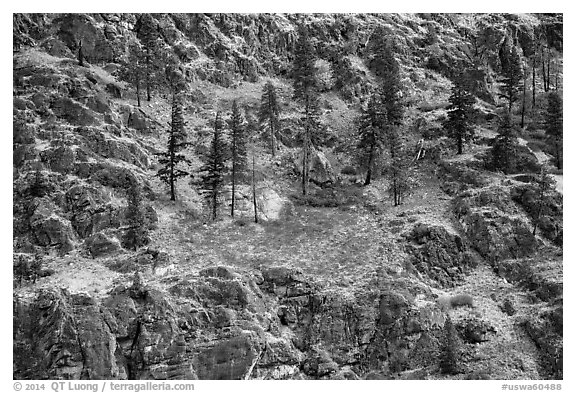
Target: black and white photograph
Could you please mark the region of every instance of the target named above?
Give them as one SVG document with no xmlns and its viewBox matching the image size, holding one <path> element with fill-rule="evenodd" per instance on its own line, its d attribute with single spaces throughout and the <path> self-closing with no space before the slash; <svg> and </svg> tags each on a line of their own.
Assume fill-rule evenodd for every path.
<svg viewBox="0 0 576 393">
<path fill-rule="evenodd" d="M 507 381 L 487 391 L 516 390 L 537 380 L 547 390 L 563 389 L 563 36 L 564 13 L 298 13 L 75 13 L 12 13 L 12 261 L 12 377 L 15 391 L 92 391 L 90 381 L 101 381 L 98 390 L 153 389 L 211 391 L 197 380 L 380 380 L 382 393 L 390 381 Z"/>
</svg>

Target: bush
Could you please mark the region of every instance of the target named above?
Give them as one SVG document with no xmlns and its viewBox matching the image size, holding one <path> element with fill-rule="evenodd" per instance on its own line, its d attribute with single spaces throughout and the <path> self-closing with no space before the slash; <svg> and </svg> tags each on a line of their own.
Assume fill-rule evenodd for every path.
<svg viewBox="0 0 576 393">
<path fill-rule="evenodd" d="M 357 174 L 357 170 L 353 167 L 348 165 L 348 166 L 343 167 L 341 171 L 341 174 L 348 175 L 355 175 Z"/>
<path fill-rule="evenodd" d="M 41 255 L 35 254 L 32 259 L 29 258 L 25 255 L 19 255 L 14 264 L 13 269 L 14 278 L 19 284 L 21 286 L 23 281 L 31 281 L 35 283 L 37 279 L 41 274 L 43 259 Z"/>
<path fill-rule="evenodd" d="M 473 297 L 467 294 L 459 294 L 451 297 L 450 298 L 450 305 L 452 308 L 456 308 L 462 306 L 468 306 L 472 308 L 473 306 Z"/>
</svg>

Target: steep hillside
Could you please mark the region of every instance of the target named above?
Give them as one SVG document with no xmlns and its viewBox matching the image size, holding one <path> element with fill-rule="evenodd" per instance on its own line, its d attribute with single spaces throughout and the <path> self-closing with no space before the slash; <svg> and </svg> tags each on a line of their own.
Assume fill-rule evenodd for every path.
<svg viewBox="0 0 576 393">
<path fill-rule="evenodd" d="M 556 15 L 442 14 L 311 14 L 153 14 L 151 19 L 162 55 L 171 60 L 155 77 L 169 79 L 172 64 L 185 79 L 186 168 L 193 176 L 178 180 L 175 201 L 171 201 L 166 186 L 156 175 L 160 167 L 157 154 L 167 147 L 173 96 L 168 85 L 155 81 L 149 101 L 144 94 L 138 107 L 135 87 L 122 76 L 131 43 L 146 39 L 142 14 L 15 14 L 13 67 L 14 379 L 562 379 L 562 246 L 563 234 L 561 170 L 554 170 L 553 150 L 541 129 L 548 95 L 562 89 L 562 19 Z M 393 38 L 406 107 L 402 131 L 413 162 L 415 189 L 400 206 L 393 206 L 388 193 L 387 154 L 379 158 L 375 179 L 367 186 L 356 154 L 358 118 L 379 82 L 373 62 L 379 38 L 375 31 Z M 209 148 L 216 110 L 228 116 L 235 99 L 240 105 L 250 133 L 248 150 L 255 169 L 236 186 L 236 217 L 230 218 L 231 191 L 227 174 L 218 219 L 212 222 L 197 182 Z M 515 154 L 519 157 L 511 174 L 492 169 L 490 156 L 498 131 L 503 44 L 509 39 L 522 50 L 522 60 L 529 65 L 539 44 L 547 42 L 540 61 L 547 67 L 549 88 L 539 73 L 529 82 L 524 107 L 514 106 L 513 120 L 524 125 Z M 299 25 L 307 26 L 313 43 L 320 86 L 320 117 L 325 132 L 324 144 L 313 151 L 309 194 L 300 193 L 302 108 L 293 97 L 293 63 Z M 457 69 L 462 69 L 476 100 L 475 139 L 457 156 L 443 126 Z M 128 227 L 128 190 L 134 179 L 142 187 L 144 224 L 149 230 L 149 243 L 135 251 L 124 249 L 121 241 Z M 276 86 L 281 112 L 278 152 L 273 156 L 257 119 L 263 87 L 270 81 Z M 534 182 L 543 167 L 555 173 L 559 192 L 549 189 L 543 198 Z M 447 352 L 447 342 L 455 342 L 458 370 L 447 374 L 439 362 Z M 447 341 L 447 319 L 456 327 L 455 337 Z"/>
</svg>

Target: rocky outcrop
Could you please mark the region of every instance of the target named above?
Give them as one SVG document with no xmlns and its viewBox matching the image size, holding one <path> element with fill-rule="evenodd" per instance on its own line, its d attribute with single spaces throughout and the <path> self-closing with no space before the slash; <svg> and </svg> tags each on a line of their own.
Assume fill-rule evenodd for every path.
<svg viewBox="0 0 576 393">
<path fill-rule="evenodd" d="M 563 195 L 555 191 L 549 191 L 541 198 L 539 198 L 539 193 L 536 186 L 532 185 L 522 185 L 512 188 L 511 195 L 513 200 L 522 206 L 538 227 L 543 235 L 557 245 L 561 247 L 563 239 Z"/>
<path fill-rule="evenodd" d="M 442 287 L 451 287 L 461 281 L 466 273 L 476 266 L 477 262 L 470 251 L 465 241 L 458 234 L 450 234 L 445 228 L 438 226 L 434 226 L 420 223 L 415 225 L 412 230 L 403 236 L 409 241 L 407 246 L 407 250 L 413 257 L 411 261 L 412 265 L 423 275 L 433 280 Z"/>
<path fill-rule="evenodd" d="M 487 260 L 493 264 L 501 260 L 512 258 L 520 258 L 531 255 L 536 251 L 538 243 L 532 234 L 531 229 L 525 221 L 521 219 L 521 215 L 506 189 L 498 187 L 493 187 L 475 191 L 466 192 L 454 199 L 454 212 L 472 246 Z"/>
<path fill-rule="evenodd" d="M 121 285 L 99 299 L 58 289 L 43 289 L 30 296 L 14 297 L 14 378 L 111 379 L 280 379 L 284 378 L 357 379 L 369 369 L 402 370 L 436 363 L 434 352 L 438 345 L 436 336 L 443 323 L 442 312 L 433 306 L 416 307 L 409 292 L 397 289 L 392 281 L 371 291 L 360 290 L 345 299 L 337 293 L 325 290 L 296 268 L 271 267 L 249 274 L 219 266 L 202 270 L 199 275 L 183 277 L 174 282 L 174 277 L 167 278 L 167 292 L 148 285 L 143 273 L 135 273 L 132 286 Z"/>
</svg>

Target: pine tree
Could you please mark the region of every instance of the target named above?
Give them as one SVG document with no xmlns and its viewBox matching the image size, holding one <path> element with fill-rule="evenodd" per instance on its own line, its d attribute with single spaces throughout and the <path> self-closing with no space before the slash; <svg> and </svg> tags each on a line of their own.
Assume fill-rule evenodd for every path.
<svg viewBox="0 0 576 393">
<path fill-rule="evenodd" d="M 79 40 L 78 47 L 78 61 L 80 66 L 85 67 L 85 56 L 84 56 L 82 40 Z"/>
<path fill-rule="evenodd" d="M 314 65 L 315 59 L 314 49 L 309 37 L 306 27 L 302 25 L 299 28 L 299 36 L 296 45 L 294 62 L 293 67 L 293 77 L 294 97 L 303 107 L 303 115 L 301 119 L 303 128 L 302 133 L 302 189 L 303 195 L 307 195 L 307 190 L 309 179 L 310 153 L 315 146 L 321 142 L 321 127 L 319 119 L 320 113 L 316 73 L 316 70 Z"/>
<path fill-rule="evenodd" d="M 385 110 L 382 104 L 382 98 L 378 93 L 374 93 L 369 100 L 366 110 L 363 111 L 359 121 L 359 139 L 357 144 L 357 148 L 359 153 L 359 163 L 362 168 L 366 169 L 366 177 L 364 185 L 370 185 L 376 159 L 381 153 L 384 138 L 383 134 L 386 128 Z"/>
<path fill-rule="evenodd" d="M 549 174 L 543 165 L 541 169 L 540 175 L 535 181 L 537 189 L 538 206 L 534 220 L 533 235 L 537 235 L 536 234 L 537 227 L 541 216 L 544 212 L 545 204 L 545 198 L 547 193 L 553 188 L 554 182 L 553 178 Z"/>
<path fill-rule="evenodd" d="M 231 216 L 234 217 L 235 201 L 235 193 L 237 178 L 237 174 L 241 173 L 246 170 L 247 162 L 246 137 L 245 124 L 236 100 L 234 100 L 232 107 L 232 113 L 229 122 L 229 126 L 231 133 L 231 149 L 232 171 L 232 191 Z"/>
<path fill-rule="evenodd" d="M 128 205 L 126 213 L 126 218 L 128 222 L 128 227 L 122 239 L 122 246 L 127 249 L 136 250 L 140 247 L 146 245 L 150 240 L 148 234 L 147 223 L 143 212 L 142 205 L 141 188 L 136 178 L 132 177 L 127 186 L 127 197 Z"/>
<path fill-rule="evenodd" d="M 447 129 L 449 137 L 455 140 L 457 147 L 458 154 L 462 154 L 463 150 L 463 144 L 474 138 L 474 129 L 472 125 L 472 116 L 474 112 L 474 107 L 475 99 L 468 90 L 462 74 L 455 80 L 450 99 L 449 97 L 450 104 L 448 107 L 448 117 L 443 126 Z"/>
<path fill-rule="evenodd" d="M 48 194 L 50 188 L 50 184 L 45 179 L 40 167 L 37 167 L 34 173 L 34 177 L 31 184 L 28 188 L 28 194 L 32 197 L 36 197 L 40 198 Z"/>
<path fill-rule="evenodd" d="M 491 151 L 493 166 L 497 169 L 502 170 L 506 175 L 512 172 L 515 166 L 515 148 L 517 141 L 516 133 L 512 122 L 510 113 L 508 112 L 501 121 L 498 131 L 499 135 L 497 136 Z"/>
<path fill-rule="evenodd" d="M 120 79 L 129 83 L 135 87 L 137 99 L 138 107 L 141 107 L 141 90 L 142 82 L 145 78 L 146 73 L 145 56 L 141 46 L 136 42 L 129 43 L 128 52 L 128 56 L 126 61 L 122 63 L 119 74 Z"/>
<path fill-rule="evenodd" d="M 275 87 L 271 81 L 268 81 L 264 86 L 259 113 L 259 122 L 262 127 L 268 127 L 272 155 L 275 156 L 277 135 L 280 127 L 280 110 Z"/>
<path fill-rule="evenodd" d="M 459 367 L 458 363 L 459 359 L 459 349 L 457 333 L 451 319 L 448 317 L 444 326 L 444 338 L 440 356 L 440 368 L 443 374 L 457 374 L 459 371 Z"/>
<path fill-rule="evenodd" d="M 563 106 L 561 94 L 557 91 L 552 91 L 548 97 L 548 105 L 545 117 L 545 127 L 546 133 L 552 142 L 554 147 L 554 154 L 556 161 L 556 165 L 558 169 L 562 169 L 562 153 L 563 131 Z"/>
<path fill-rule="evenodd" d="M 201 177 L 201 191 L 204 195 L 212 211 L 212 219 L 216 220 L 218 211 L 219 199 L 223 182 L 223 177 L 225 169 L 226 153 L 226 148 L 222 133 L 223 125 L 220 112 L 217 112 L 214 124 L 214 130 L 213 137 L 208 155 L 207 155 L 205 164 L 200 170 L 203 174 Z"/>
<path fill-rule="evenodd" d="M 175 185 L 179 178 L 189 175 L 189 172 L 179 168 L 179 164 L 188 162 L 185 156 L 179 153 L 188 145 L 186 138 L 185 124 L 183 116 L 183 94 L 178 92 L 174 92 L 172 106 L 172 121 L 170 126 L 168 142 L 166 151 L 158 154 L 159 158 L 159 162 L 163 167 L 157 172 L 157 176 L 170 187 L 170 198 L 172 201 L 176 200 L 176 196 Z"/>
<path fill-rule="evenodd" d="M 295 49 L 295 55 L 293 67 L 293 78 L 294 98 L 301 102 L 305 101 L 309 95 L 317 95 L 317 83 L 316 70 L 314 65 L 316 58 L 314 48 L 309 37 L 307 28 L 302 24 L 298 29 L 298 38 Z"/>
<path fill-rule="evenodd" d="M 408 196 L 414 186 L 415 182 L 410 172 L 410 160 L 405 150 L 405 143 L 401 136 L 400 136 L 398 127 L 395 126 L 390 128 L 387 134 L 391 159 L 388 170 L 389 186 L 388 191 L 393 200 L 395 206 L 402 204 L 405 197 Z"/>
<path fill-rule="evenodd" d="M 518 100 L 521 88 L 521 84 L 524 72 L 522 67 L 521 54 L 517 46 L 510 42 L 510 38 L 506 38 L 500 52 L 500 57 L 502 65 L 502 76 L 499 96 L 508 102 L 508 112 L 511 113 L 513 104 Z"/>
<path fill-rule="evenodd" d="M 307 189 L 309 181 L 310 159 L 311 151 L 321 143 L 322 135 L 322 126 L 319 119 L 320 113 L 318 97 L 314 94 L 307 94 L 304 99 L 303 117 L 301 118 L 303 128 L 302 133 L 302 141 L 303 145 L 302 154 L 302 189 L 303 195 L 307 195 Z"/>
<path fill-rule="evenodd" d="M 158 26 L 156 21 L 151 14 L 145 13 L 140 18 L 138 22 L 138 36 L 141 40 L 144 51 L 145 59 L 145 78 L 147 101 L 151 101 L 151 93 L 153 85 L 159 71 L 161 58 L 160 53 L 159 40 L 160 36 L 158 30 Z"/>
<path fill-rule="evenodd" d="M 378 78 L 383 78 L 390 74 L 399 75 L 399 65 L 394 56 L 393 44 L 388 37 L 390 36 L 381 25 L 373 33 L 370 38 L 370 43 L 369 47 L 372 54 L 371 58 L 369 61 L 369 67 L 375 74 Z"/>
</svg>

